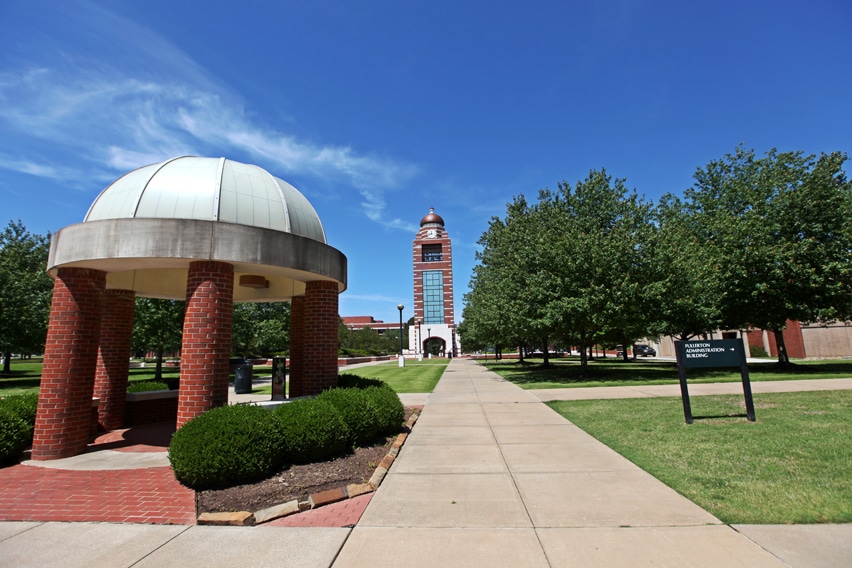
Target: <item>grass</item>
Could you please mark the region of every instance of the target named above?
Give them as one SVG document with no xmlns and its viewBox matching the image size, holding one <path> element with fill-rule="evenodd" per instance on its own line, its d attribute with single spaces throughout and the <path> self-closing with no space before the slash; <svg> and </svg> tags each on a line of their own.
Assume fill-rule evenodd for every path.
<svg viewBox="0 0 852 568">
<path fill-rule="evenodd" d="M 497 361 L 484 362 L 486 367 L 525 389 L 613 386 L 628 386 L 678 383 L 678 370 L 675 362 L 652 359 L 641 359 L 624 362 L 613 358 L 590 360 L 587 375 L 581 377 L 578 357 L 570 358 L 551 360 L 551 368 L 545 368 L 539 362 Z M 798 379 L 845 378 L 852 377 L 852 360 L 799 361 L 788 370 L 779 370 L 774 363 L 749 363 L 749 376 L 752 381 L 772 381 Z M 708 368 L 704 369 L 688 369 L 687 378 L 690 383 L 738 382 L 742 379 L 738 368 Z"/>
<path fill-rule="evenodd" d="M 398 367 L 398 361 L 361 367 L 349 370 L 345 368 L 341 369 L 340 373 L 349 373 L 368 378 L 376 378 L 385 382 L 398 393 L 431 393 L 434 389 L 449 362 L 449 359 L 437 358 L 420 361 L 406 360 L 404 367 Z"/>
<path fill-rule="evenodd" d="M 572 422 L 726 523 L 759 524 L 820 523 L 852 523 L 852 433 L 852 391 L 821 391 L 760 395 L 756 401 L 757 423 L 746 421 L 742 396 L 705 396 L 692 398 L 695 421 L 691 426 L 684 424 L 680 398 L 555 402 L 548 404 Z"/>
</svg>

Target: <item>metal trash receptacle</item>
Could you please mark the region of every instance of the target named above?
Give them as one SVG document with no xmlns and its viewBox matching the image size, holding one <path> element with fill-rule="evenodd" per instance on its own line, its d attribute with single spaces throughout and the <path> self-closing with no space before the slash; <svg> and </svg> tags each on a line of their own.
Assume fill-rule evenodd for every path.
<svg viewBox="0 0 852 568">
<path fill-rule="evenodd" d="M 253 367 L 249 364 L 244 364 L 237 368 L 235 372 L 235 381 L 234 386 L 235 390 L 235 394 L 250 394 L 252 391 Z"/>
</svg>

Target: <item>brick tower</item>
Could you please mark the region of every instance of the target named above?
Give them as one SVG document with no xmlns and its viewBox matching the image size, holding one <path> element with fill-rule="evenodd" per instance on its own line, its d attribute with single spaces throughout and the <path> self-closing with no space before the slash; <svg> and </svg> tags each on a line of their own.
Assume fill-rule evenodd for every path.
<svg viewBox="0 0 852 568">
<path fill-rule="evenodd" d="M 447 355 L 454 356 L 458 355 L 459 349 L 454 320 L 452 250 L 451 241 L 444 227 L 444 220 L 430 208 L 430 212 L 422 218 L 419 230 L 413 242 L 414 302 L 414 311 L 415 325 L 410 328 L 409 337 L 409 353 L 422 354 L 429 339 L 439 339 L 443 344 L 442 352 Z"/>
</svg>

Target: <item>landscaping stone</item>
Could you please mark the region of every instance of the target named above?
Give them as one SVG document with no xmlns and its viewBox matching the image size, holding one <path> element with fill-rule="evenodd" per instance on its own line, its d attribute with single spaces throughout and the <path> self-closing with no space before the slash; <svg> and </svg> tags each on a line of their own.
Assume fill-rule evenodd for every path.
<svg viewBox="0 0 852 568">
<path fill-rule="evenodd" d="M 200 525 L 235 526 L 254 526 L 254 517 L 252 513 L 245 511 L 239 512 L 202 513 L 198 518 L 196 522 Z"/>
</svg>

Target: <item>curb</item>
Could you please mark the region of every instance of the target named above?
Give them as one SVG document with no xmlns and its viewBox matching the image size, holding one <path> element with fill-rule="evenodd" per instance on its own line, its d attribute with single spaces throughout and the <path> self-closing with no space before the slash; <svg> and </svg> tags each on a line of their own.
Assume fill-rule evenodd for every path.
<svg viewBox="0 0 852 568">
<path fill-rule="evenodd" d="M 234 512 L 204 513 L 198 515 L 196 521 L 198 525 L 235 526 L 252 526 L 288 516 L 373 492 L 379 487 L 419 417 L 420 410 L 415 408 L 406 423 L 402 432 L 398 434 L 389 451 L 374 471 L 368 483 L 358 484 L 353 484 L 312 494 L 304 501 L 294 500 L 261 510 L 253 512 L 244 511 Z"/>
</svg>

